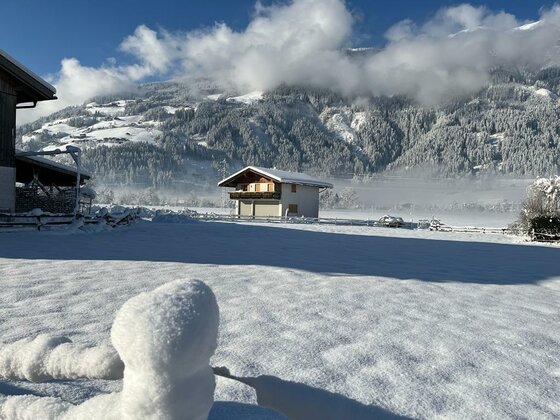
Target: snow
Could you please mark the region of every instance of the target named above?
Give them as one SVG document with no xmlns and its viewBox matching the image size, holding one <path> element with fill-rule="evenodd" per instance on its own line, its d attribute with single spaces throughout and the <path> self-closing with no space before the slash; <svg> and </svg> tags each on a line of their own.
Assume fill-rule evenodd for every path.
<svg viewBox="0 0 560 420">
<path fill-rule="evenodd" d="M 513 29 L 515 30 L 522 31 L 533 30 L 543 25 L 543 21 L 534 21 L 536 22 L 531 22 L 527 24 L 525 24 L 516 28 Z"/>
<path fill-rule="evenodd" d="M 208 420 L 237 420 L 241 419 L 246 420 L 288 420 L 288 418 L 282 414 L 274 410 L 258 407 L 253 405 L 230 402 L 219 402 L 214 405 L 210 414 Z"/>
<path fill-rule="evenodd" d="M 552 92 L 547 89 L 541 88 L 542 89 L 537 89 L 535 92 L 535 94 L 549 98 L 553 95 Z"/>
<path fill-rule="evenodd" d="M 530 197 L 538 199 L 543 207 L 543 211 L 547 211 L 550 214 L 558 214 L 560 211 L 560 175 L 548 178 L 538 178 L 534 183 L 529 186 L 528 191 Z"/>
<path fill-rule="evenodd" d="M 315 388 L 299 383 L 282 380 L 276 377 L 267 375 L 262 375 L 257 377 L 239 378 L 235 379 L 254 388 L 257 395 L 257 401 L 259 405 L 274 409 L 286 415 L 292 420 L 336 420 L 347 418 L 355 420 L 386 419 L 395 419 L 399 417 L 385 410 L 372 406 L 365 405 L 340 395 Z"/>
<path fill-rule="evenodd" d="M 226 102 L 236 103 L 240 103 L 244 104 L 249 105 L 262 99 L 264 92 L 260 91 L 253 91 L 246 94 L 238 96 L 231 97 L 227 97 L 222 93 L 207 95 L 206 98 L 212 101 L 216 101 L 224 97 L 226 97 Z"/>
<path fill-rule="evenodd" d="M 88 136 L 99 140 L 112 139 L 124 139 L 128 141 L 137 142 L 155 143 L 156 139 L 163 134 L 160 130 L 149 128 L 127 127 L 118 127 L 116 128 L 111 128 L 98 130 L 94 130 L 88 133 Z"/>
<path fill-rule="evenodd" d="M 63 418 L 71 407 L 71 404 L 62 402 L 56 398 L 48 397 L 39 398 L 34 396 L 16 396 L 8 398 L 4 401 L 0 400 L 0 413 L 3 419 L 24 420 L 44 419 L 45 420 L 59 420 Z"/>
<path fill-rule="evenodd" d="M 559 97 L 554 93 L 549 90 L 544 88 L 536 89 L 534 87 L 534 94 L 546 100 L 550 103 L 554 104 L 558 104 L 559 102 Z"/>
<path fill-rule="evenodd" d="M 416 222 L 422 219 L 430 220 L 436 218 L 449 225 L 460 226 L 470 226 L 482 228 L 506 228 L 515 221 L 518 216 L 518 212 L 466 211 L 462 212 L 417 210 L 412 211 L 408 211 L 396 209 L 390 209 L 395 215 L 403 218 L 405 222 Z M 386 214 L 387 210 L 377 209 L 373 210 L 363 209 L 320 209 L 320 217 L 330 219 L 367 220 L 378 220 Z M 220 207 L 189 207 L 189 209 L 202 214 L 230 215 L 234 213 L 234 208 Z M 181 211 L 184 207 L 175 207 L 171 206 L 163 207 L 154 206 L 155 209 L 164 209 L 176 211 Z"/>
<path fill-rule="evenodd" d="M 107 129 L 119 127 L 124 127 L 140 123 L 142 119 L 142 116 L 135 115 L 137 116 L 122 116 L 102 121 L 89 126 L 87 130 L 81 130 L 81 132 L 86 133 L 92 131 L 103 129 Z"/>
<path fill-rule="evenodd" d="M 219 341 L 211 365 L 224 366 L 243 378 L 265 376 L 327 392 L 398 415 L 420 418 L 557 418 L 560 412 L 560 246 L 534 244 L 506 235 L 417 231 L 367 227 L 204 222 L 193 221 L 187 224 L 140 222 L 125 228 L 90 234 L 35 232 L 0 233 L 0 276 L 3 280 L 0 295 L 0 339 L 5 345 L 42 334 L 66 337 L 83 346 L 96 347 L 109 344 L 110 329 L 118 309 L 131 297 L 178 279 L 199 278 L 213 289 L 220 307 Z M 97 399 L 105 400 L 99 406 L 118 405 L 115 394 L 121 392 L 122 382 L 93 379 L 32 383 L 0 379 L 0 392 L 10 397 L 2 403 L 4 418 L 16 418 L 13 410 L 27 410 L 29 418 L 48 418 L 44 412 L 91 409 Z M 234 404 L 257 404 L 255 389 L 229 379 L 217 378 L 212 416 L 239 408 Z M 23 393 L 43 395 L 39 397 L 13 395 Z"/>
<path fill-rule="evenodd" d="M 38 382 L 54 379 L 92 378 L 113 379 L 121 377 L 123 367 L 121 361 L 113 349 L 108 346 L 88 347 L 72 343 L 68 337 L 50 337 L 46 335 L 39 335 L 34 340 L 24 339 L 0 348 L 0 377 Z"/>
<path fill-rule="evenodd" d="M 177 110 L 181 109 L 181 108 L 169 106 L 163 106 L 164 110 L 169 114 L 175 114 Z"/>
<path fill-rule="evenodd" d="M 25 160 L 30 160 L 41 166 L 45 167 L 56 168 L 65 172 L 73 174 L 77 177 L 77 171 L 76 167 L 70 166 L 56 161 L 51 158 L 40 156 L 22 156 L 21 158 Z M 81 169 L 80 173 L 91 178 L 91 174 Z M 68 144 L 64 147 L 59 148 L 60 151 L 68 150 Z M 18 159 L 18 154 L 20 151 L 16 149 L 16 159 Z"/>
<path fill-rule="evenodd" d="M 363 111 L 354 111 L 349 107 L 326 107 L 319 116 L 321 120 L 327 128 L 330 131 L 339 139 L 351 145 L 359 151 L 361 151 L 360 147 L 356 145 L 358 133 L 361 130 L 368 120 L 367 113 Z"/>
<path fill-rule="evenodd" d="M 351 128 L 357 131 L 360 131 L 365 123 L 367 122 L 367 113 L 362 111 L 363 112 L 356 112 L 354 113 L 354 117 L 351 124 Z"/>
<path fill-rule="evenodd" d="M 281 183 L 299 184 L 327 188 L 332 188 L 333 185 L 303 173 L 284 171 L 282 170 L 252 166 L 246 167 L 219 182 L 217 186 L 220 186 L 227 183 L 245 171 L 250 170 L 267 177 L 269 177 Z"/>
<path fill-rule="evenodd" d="M 490 29 L 486 26 L 478 25 L 480 26 L 475 26 L 461 30 L 455 33 L 450 34 L 449 33 L 448 38 L 456 38 L 456 37 L 481 31 L 487 31 Z"/>
<path fill-rule="evenodd" d="M 74 132 L 75 128 L 65 123 L 65 120 L 59 120 L 43 125 L 42 129 L 37 131 L 45 130 L 53 134 L 65 133 L 69 133 Z"/>
<path fill-rule="evenodd" d="M 234 102 L 246 104 L 248 105 L 258 101 L 262 99 L 264 92 L 260 91 L 253 91 L 243 95 L 234 97 L 230 97 L 226 99 L 229 102 Z"/>
<path fill-rule="evenodd" d="M 103 115 L 112 116 L 116 116 L 124 114 L 124 109 L 119 107 L 108 107 L 98 106 L 100 107 L 96 107 L 86 108 L 86 110 L 92 114 L 94 114 L 98 113 Z"/>
<path fill-rule="evenodd" d="M 213 101 L 216 101 L 222 97 L 224 95 L 221 93 L 217 94 L 215 94 L 207 95 L 206 98 Z"/>
<path fill-rule="evenodd" d="M 111 116 L 118 116 L 123 115 L 125 110 L 126 104 L 131 101 L 124 100 L 120 100 L 108 104 L 104 104 L 100 105 L 94 102 L 90 103 L 86 105 L 86 109 L 90 114 L 94 114 L 98 113 L 102 115 Z"/>
<path fill-rule="evenodd" d="M 141 294 L 129 300 L 117 313 L 111 333 L 111 339 L 125 365 L 121 406 L 123 418 L 138 419 L 142 418 L 189 419 L 206 419 L 213 404 L 215 381 L 209 361 L 217 346 L 218 322 L 218 308 L 214 294 L 205 284 L 199 281 L 186 282 L 181 280 L 163 285 L 153 292 Z"/>
<path fill-rule="evenodd" d="M 344 108 L 326 107 L 324 111 L 319 115 L 322 121 L 331 132 L 335 133 L 338 138 L 343 141 L 351 144 L 356 142 L 356 134 L 352 117 L 352 113 L 350 109 L 346 107 Z"/>
<path fill-rule="evenodd" d="M 359 47 L 355 48 L 348 48 L 345 50 L 352 52 L 375 52 L 376 50 L 375 48 L 371 47 Z"/>
<path fill-rule="evenodd" d="M 100 121 L 86 127 L 74 127 L 67 124 L 68 119 L 63 119 L 44 124 L 40 129 L 34 131 L 32 135 L 25 136 L 21 139 L 24 144 L 34 140 L 40 141 L 42 132 L 46 132 L 52 135 L 57 135 L 58 138 L 50 139 L 51 143 L 43 146 L 41 150 L 48 151 L 65 148 L 70 145 L 83 148 L 95 145 L 113 146 L 127 142 L 145 142 L 153 144 L 163 133 L 156 128 L 159 123 L 155 121 L 144 121 L 142 115 L 122 116 L 127 101 L 117 101 L 110 104 L 100 106 L 94 103 L 89 104 L 85 107 L 91 114 L 101 110 L 104 116 L 96 118 Z M 102 111 L 109 108 L 110 112 Z"/>
<path fill-rule="evenodd" d="M 78 406 L 70 405 L 66 402 L 50 398 L 17 396 L 0 401 L 0 413 L 3 418 L 54 418 L 77 419 L 83 418 L 102 419 L 143 419 L 200 420 L 207 419 L 213 404 L 215 381 L 209 361 L 216 348 L 218 329 L 218 308 L 214 294 L 205 284 L 199 281 L 178 280 L 164 285 L 151 292 L 142 293 L 128 300 L 117 313 L 111 332 L 112 342 L 125 366 L 122 392 L 94 397 Z M 24 365 L 31 365 L 31 372 L 42 371 L 44 353 L 49 350 L 53 353 L 69 342 L 64 338 L 49 338 L 42 336 L 30 343 L 22 346 L 12 345 L 11 355 L 23 355 Z M 63 351 L 55 358 L 61 362 L 71 363 L 77 356 Z M 49 379 L 57 376 L 43 376 L 29 375 L 25 372 L 27 379 L 34 381 Z"/>
<path fill-rule="evenodd" d="M 502 133 L 496 133 L 488 136 L 491 145 L 496 146 L 503 142 L 505 138 L 505 132 L 500 132 Z"/>
<path fill-rule="evenodd" d="M 61 144 L 55 144 L 51 145 L 41 148 L 41 151 L 50 151 L 65 150 L 68 146 L 81 148 L 79 143 L 70 141 L 66 142 L 66 140 L 70 140 L 68 138 L 64 138 L 60 143 Z"/>
</svg>

